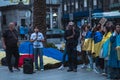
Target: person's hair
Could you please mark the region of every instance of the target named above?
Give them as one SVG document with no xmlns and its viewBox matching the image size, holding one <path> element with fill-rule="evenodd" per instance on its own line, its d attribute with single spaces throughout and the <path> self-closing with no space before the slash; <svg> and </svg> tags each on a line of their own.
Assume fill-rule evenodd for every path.
<svg viewBox="0 0 120 80">
<path fill-rule="evenodd" d="M 120 27 L 120 23 L 116 23 L 115 25 L 119 25 Z"/>
<path fill-rule="evenodd" d="M 112 30 L 111 26 L 105 26 L 107 32 L 110 32 Z"/>
<path fill-rule="evenodd" d="M 98 23 L 98 24 L 95 28 L 96 31 L 99 31 L 101 28 L 101 23 Z"/>
</svg>

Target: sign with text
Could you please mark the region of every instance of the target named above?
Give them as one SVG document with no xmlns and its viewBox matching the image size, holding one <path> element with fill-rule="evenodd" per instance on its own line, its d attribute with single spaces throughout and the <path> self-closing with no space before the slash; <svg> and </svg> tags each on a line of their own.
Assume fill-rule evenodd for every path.
<svg viewBox="0 0 120 80">
<path fill-rule="evenodd" d="M 106 18 L 102 18 L 99 22 L 102 26 L 106 23 L 107 19 Z"/>
</svg>

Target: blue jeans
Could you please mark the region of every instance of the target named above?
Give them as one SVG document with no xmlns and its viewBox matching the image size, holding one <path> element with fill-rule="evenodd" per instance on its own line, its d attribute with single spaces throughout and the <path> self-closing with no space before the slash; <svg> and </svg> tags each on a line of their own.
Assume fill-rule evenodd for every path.
<svg viewBox="0 0 120 80">
<path fill-rule="evenodd" d="M 87 51 L 86 52 L 87 56 L 88 56 L 90 67 L 91 68 L 93 69 L 93 58 L 91 53 Z"/>
<path fill-rule="evenodd" d="M 44 69 L 43 60 L 43 53 L 42 48 L 34 48 L 34 58 L 35 64 L 35 68 L 38 69 L 38 57 L 39 55 L 40 68 L 40 69 Z"/>
<path fill-rule="evenodd" d="M 68 56 L 66 49 L 65 49 L 63 53 L 62 64 L 64 64 L 66 60 L 67 54 Z"/>
</svg>

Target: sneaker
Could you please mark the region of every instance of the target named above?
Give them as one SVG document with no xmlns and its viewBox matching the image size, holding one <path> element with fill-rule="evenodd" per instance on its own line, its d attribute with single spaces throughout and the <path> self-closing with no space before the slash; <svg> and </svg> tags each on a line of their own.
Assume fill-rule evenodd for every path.
<svg viewBox="0 0 120 80">
<path fill-rule="evenodd" d="M 13 69 L 11 68 L 8 69 L 10 70 L 8 71 L 13 72 Z"/>
<path fill-rule="evenodd" d="M 64 69 L 64 66 L 62 65 L 57 69 L 62 70 Z"/>
<path fill-rule="evenodd" d="M 41 69 L 39 68 L 35 68 L 35 71 L 39 71 Z"/>
<path fill-rule="evenodd" d="M 107 74 L 103 72 L 102 74 L 103 76 L 107 76 Z"/>
<path fill-rule="evenodd" d="M 8 70 L 11 72 L 13 72 L 13 70 L 11 69 Z"/>
<path fill-rule="evenodd" d="M 44 69 L 41 69 L 41 71 L 44 71 Z"/>
<path fill-rule="evenodd" d="M 82 69 L 86 68 L 86 65 L 84 63 L 81 67 Z"/>
<path fill-rule="evenodd" d="M 14 67 L 15 70 L 19 71 L 21 70 L 17 67 Z"/>
<path fill-rule="evenodd" d="M 73 72 L 77 72 L 77 69 L 73 69 Z"/>
<path fill-rule="evenodd" d="M 94 68 L 93 70 L 95 73 L 99 74 L 99 72 L 97 68 Z"/>
</svg>

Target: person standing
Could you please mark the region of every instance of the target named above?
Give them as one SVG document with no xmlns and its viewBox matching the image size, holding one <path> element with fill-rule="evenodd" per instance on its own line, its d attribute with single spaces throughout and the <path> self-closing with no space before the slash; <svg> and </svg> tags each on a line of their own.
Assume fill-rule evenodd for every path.
<svg viewBox="0 0 120 80">
<path fill-rule="evenodd" d="M 62 65 L 57 69 L 62 70 L 63 70 L 65 65 L 66 59 L 67 55 L 68 57 L 66 50 L 66 43 L 65 41 L 65 46 L 62 59 Z M 68 24 L 66 27 L 66 30 L 70 29 L 69 28 Z"/>
<path fill-rule="evenodd" d="M 109 78 L 113 80 L 114 79 L 115 80 L 119 80 L 120 78 L 120 24 L 116 24 L 115 29 L 111 37 L 110 38 L 110 44 L 111 44 L 110 48 L 110 52 L 108 60 L 108 62 L 107 67 L 108 65 L 110 72 L 109 70 L 108 77 Z"/>
<path fill-rule="evenodd" d="M 4 32 L 2 36 L 3 48 L 5 49 L 6 53 L 7 60 L 8 68 L 10 72 L 14 72 L 13 71 L 11 60 L 12 56 L 16 57 L 15 58 L 15 62 L 14 67 L 15 68 L 19 71 L 21 70 L 18 68 L 19 59 L 19 57 L 18 44 L 17 46 L 18 40 L 18 34 L 16 30 L 15 29 L 15 25 L 12 21 L 10 24 L 9 22 L 9 29 Z"/>
<path fill-rule="evenodd" d="M 75 27 L 76 27 L 74 23 L 73 22 L 69 22 L 68 27 L 69 25 L 69 29 L 65 31 L 64 37 L 66 41 L 66 51 L 68 55 L 68 62 L 69 66 L 68 64 L 69 69 L 67 70 L 68 72 L 72 71 L 77 72 L 77 49 L 78 39 L 80 34 Z"/>
<path fill-rule="evenodd" d="M 42 52 L 43 47 L 43 43 L 41 42 L 44 42 L 44 37 L 42 33 L 40 32 L 39 31 L 38 27 L 35 27 L 34 29 L 34 33 L 31 34 L 30 41 L 33 42 L 34 58 L 35 64 L 35 69 L 40 70 L 38 69 L 43 70 L 44 70 L 43 61 L 43 50 Z M 38 62 L 38 57 L 39 55 L 40 63 L 40 67 L 39 69 Z"/>
</svg>

